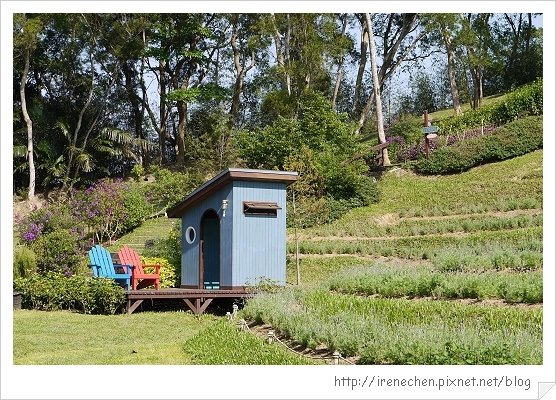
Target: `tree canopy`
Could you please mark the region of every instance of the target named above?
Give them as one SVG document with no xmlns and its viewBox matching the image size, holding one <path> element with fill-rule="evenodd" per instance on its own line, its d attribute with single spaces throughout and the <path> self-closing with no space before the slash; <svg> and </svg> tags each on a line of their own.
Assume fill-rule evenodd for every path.
<svg viewBox="0 0 556 400">
<path fill-rule="evenodd" d="M 377 137 L 375 93 L 399 92 L 394 105 L 381 102 L 388 118 L 407 111 L 421 114 L 422 108 L 451 107 L 467 101 L 478 109 L 483 96 L 500 93 L 542 77 L 542 29 L 534 25 L 535 14 L 374 14 L 370 23 L 363 14 L 232 14 L 216 13 L 194 14 L 15 14 L 13 22 L 14 49 L 13 84 L 14 191 L 31 190 L 30 178 L 40 191 L 56 187 L 70 189 L 105 177 L 126 176 L 134 166 L 158 165 L 207 172 L 233 165 L 282 167 L 304 148 L 315 155 L 317 168 L 324 168 L 326 156 L 338 166 L 356 151 L 359 138 L 368 134 Z M 369 36 L 375 41 L 377 60 L 375 84 L 371 76 Z M 392 77 L 403 70 L 412 76 L 410 84 L 397 82 Z M 265 144 L 274 151 L 264 153 Z"/>
</svg>

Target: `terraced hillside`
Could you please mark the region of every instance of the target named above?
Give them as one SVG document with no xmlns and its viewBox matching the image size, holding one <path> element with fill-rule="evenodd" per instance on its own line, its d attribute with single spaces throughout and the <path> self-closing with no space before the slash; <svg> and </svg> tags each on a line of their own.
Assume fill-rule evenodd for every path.
<svg viewBox="0 0 556 400">
<path fill-rule="evenodd" d="M 422 177 L 403 170 L 391 170 L 379 183 L 382 195 L 380 203 L 352 211 L 332 224 L 298 231 L 301 285 L 296 286 L 295 236 L 292 230 L 288 236 L 288 282 L 292 285 L 287 290 L 258 297 L 250 301 L 243 312 L 246 318 L 273 328 L 285 338 L 308 348 L 337 350 L 357 363 L 372 364 L 542 364 L 542 275 L 543 259 L 542 223 L 542 150 L 527 155 L 499 163 L 485 165 L 457 175 Z"/>
<path fill-rule="evenodd" d="M 319 282 L 317 269 L 322 270 L 322 277 L 352 263 L 356 260 L 367 264 L 370 259 L 397 265 L 432 265 L 444 269 L 501 269 L 529 270 L 542 268 L 542 150 L 504 162 L 481 166 L 462 174 L 431 177 L 417 176 L 405 170 L 392 170 L 380 181 L 381 202 L 368 207 L 355 209 L 336 222 L 323 226 L 302 230 L 298 233 L 303 282 Z M 294 266 L 295 239 L 292 230 L 288 236 L 289 268 L 289 282 L 294 283 Z M 337 264 L 337 268 L 325 266 Z M 350 255 L 349 262 L 344 259 Z"/>
</svg>

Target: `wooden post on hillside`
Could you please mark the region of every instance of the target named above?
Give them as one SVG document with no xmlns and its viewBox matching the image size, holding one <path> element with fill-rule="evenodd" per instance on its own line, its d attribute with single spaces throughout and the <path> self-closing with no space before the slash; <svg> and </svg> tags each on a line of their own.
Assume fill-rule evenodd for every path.
<svg viewBox="0 0 556 400">
<path fill-rule="evenodd" d="M 431 122 L 429 120 L 428 112 L 426 109 L 423 114 L 424 118 L 423 127 L 423 131 L 425 138 L 425 149 L 426 157 L 429 158 L 430 154 L 431 143 L 437 138 L 438 127 L 434 126 L 431 126 Z"/>
<path fill-rule="evenodd" d="M 424 130 L 425 134 L 425 153 L 427 158 L 429 158 L 430 154 L 430 148 L 429 141 L 427 137 L 426 130 Z M 425 128 L 429 126 L 428 114 L 428 110 L 424 110 L 424 118 L 423 127 Z"/>
</svg>

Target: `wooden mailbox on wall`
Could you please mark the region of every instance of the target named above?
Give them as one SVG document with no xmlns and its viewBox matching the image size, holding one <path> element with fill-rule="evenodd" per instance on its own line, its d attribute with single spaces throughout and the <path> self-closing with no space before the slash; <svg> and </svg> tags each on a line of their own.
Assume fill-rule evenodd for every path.
<svg viewBox="0 0 556 400">
<path fill-rule="evenodd" d="M 230 168 L 222 172 L 195 190 L 181 202 L 166 211 L 169 218 L 181 218 L 182 237 L 181 277 L 181 287 L 195 289 L 239 289 L 249 285 L 255 285 L 263 279 L 268 279 L 280 285 L 285 285 L 286 269 L 286 187 L 297 180 L 298 172 L 243 169 Z"/>
</svg>

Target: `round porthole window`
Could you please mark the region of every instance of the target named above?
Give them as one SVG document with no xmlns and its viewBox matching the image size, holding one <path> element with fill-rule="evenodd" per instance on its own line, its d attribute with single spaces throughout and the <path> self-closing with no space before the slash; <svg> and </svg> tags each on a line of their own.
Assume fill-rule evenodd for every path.
<svg viewBox="0 0 556 400">
<path fill-rule="evenodd" d="M 195 229 L 191 226 L 187 228 L 185 232 L 185 236 L 187 243 L 191 244 L 195 241 L 196 237 L 196 233 Z"/>
</svg>

